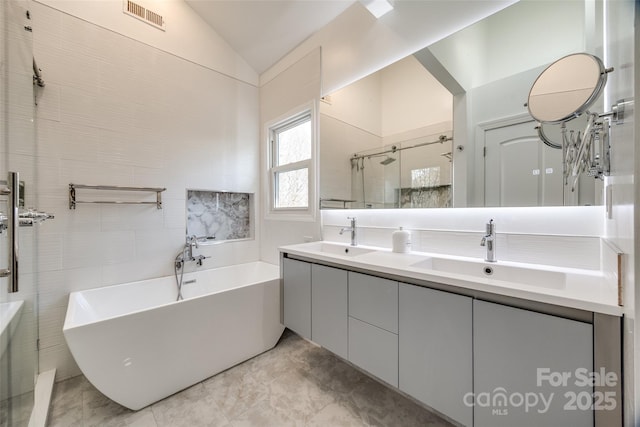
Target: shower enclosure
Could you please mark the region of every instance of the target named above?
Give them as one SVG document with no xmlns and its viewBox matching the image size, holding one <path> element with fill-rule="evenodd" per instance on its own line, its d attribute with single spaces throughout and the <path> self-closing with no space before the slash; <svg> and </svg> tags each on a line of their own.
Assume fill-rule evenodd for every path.
<svg viewBox="0 0 640 427">
<path fill-rule="evenodd" d="M 430 135 L 425 137 L 400 142 L 390 145 L 357 153 L 350 158 L 351 167 L 351 208 L 412 208 L 451 207 L 452 193 L 452 139 L 444 135 Z"/>
<path fill-rule="evenodd" d="M 393 152 L 383 154 L 379 154 L 355 156 L 351 159 L 352 183 L 352 198 L 357 201 L 353 203 L 353 208 L 370 208 L 374 209 L 383 208 L 392 208 L 399 207 L 399 201 L 396 189 L 400 187 L 400 152 Z"/>
<path fill-rule="evenodd" d="M 34 402 L 34 386 L 38 368 L 38 302 L 36 265 L 37 241 L 37 227 L 19 226 L 35 223 L 25 218 L 25 207 L 36 206 L 37 196 L 34 192 L 37 176 L 36 159 L 35 94 L 38 86 L 34 84 L 31 22 L 27 7 L 28 3 L 23 0 L 3 0 L 0 5 L 0 112 L 2 119 L 0 126 L 0 369 L 0 426 L 25 426 L 29 424 Z"/>
</svg>

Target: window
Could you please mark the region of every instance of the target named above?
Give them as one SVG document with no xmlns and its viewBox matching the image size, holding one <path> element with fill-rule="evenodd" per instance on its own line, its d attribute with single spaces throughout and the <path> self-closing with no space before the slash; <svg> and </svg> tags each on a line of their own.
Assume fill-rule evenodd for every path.
<svg viewBox="0 0 640 427">
<path fill-rule="evenodd" d="M 308 211 L 310 207 L 312 150 L 312 115 L 310 110 L 272 126 L 269 131 L 271 147 L 270 163 L 271 193 L 271 203 L 272 211 Z"/>
<path fill-rule="evenodd" d="M 430 187 L 434 187 L 440 185 L 440 166 L 430 167 L 419 169 L 415 169 L 411 170 L 411 188 Z"/>
</svg>

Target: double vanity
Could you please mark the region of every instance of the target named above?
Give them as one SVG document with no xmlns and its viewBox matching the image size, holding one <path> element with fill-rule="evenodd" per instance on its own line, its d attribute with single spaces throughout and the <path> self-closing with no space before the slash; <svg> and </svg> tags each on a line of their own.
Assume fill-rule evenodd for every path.
<svg viewBox="0 0 640 427">
<path fill-rule="evenodd" d="M 305 338 L 318 344 L 389 385 L 396 388 L 456 423 L 466 426 L 622 426 L 621 361 L 621 308 L 617 303 L 617 291 L 600 271 L 537 265 L 503 261 L 489 262 L 479 259 L 417 252 L 395 253 L 388 249 L 326 242 L 313 242 L 280 248 L 283 289 L 283 324 Z"/>
</svg>

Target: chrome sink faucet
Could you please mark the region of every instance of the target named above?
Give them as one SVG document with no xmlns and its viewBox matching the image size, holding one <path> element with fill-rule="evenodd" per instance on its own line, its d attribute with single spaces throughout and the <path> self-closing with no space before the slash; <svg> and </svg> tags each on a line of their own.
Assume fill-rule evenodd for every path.
<svg viewBox="0 0 640 427">
<path fill-rule="evenodd" d="M 492 218 L 486 225 L 486 233 L 484 237 L 482 237 L 480 245 L 484 247 L 486 245 L 486 253 L 485 262 L 496 262 L 496 242 L 495 225 Z"/>
<path fill-rule="evenodd" d="M 346 231 L 350 231 L 351 235 L 351 246 L 357 246 L 357 228 L 356 217 L 349 217 L 346 219 L 350 219 L 351 223 L 350 227 L 344 227 L 340 230 L 339 234 L 341 235 Z"/>
</svg>

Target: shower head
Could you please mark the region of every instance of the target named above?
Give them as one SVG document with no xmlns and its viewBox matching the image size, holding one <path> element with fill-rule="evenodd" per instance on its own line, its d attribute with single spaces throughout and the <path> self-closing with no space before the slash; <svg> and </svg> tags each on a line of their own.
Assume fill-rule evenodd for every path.
<svg viewBox="0 0 640 427">
<path fill-rule="evenodd" d="M 397 159 L 386 156 L 386 158 L 379 163 L 385 166 L 395 161 Z"/>
</svg>

